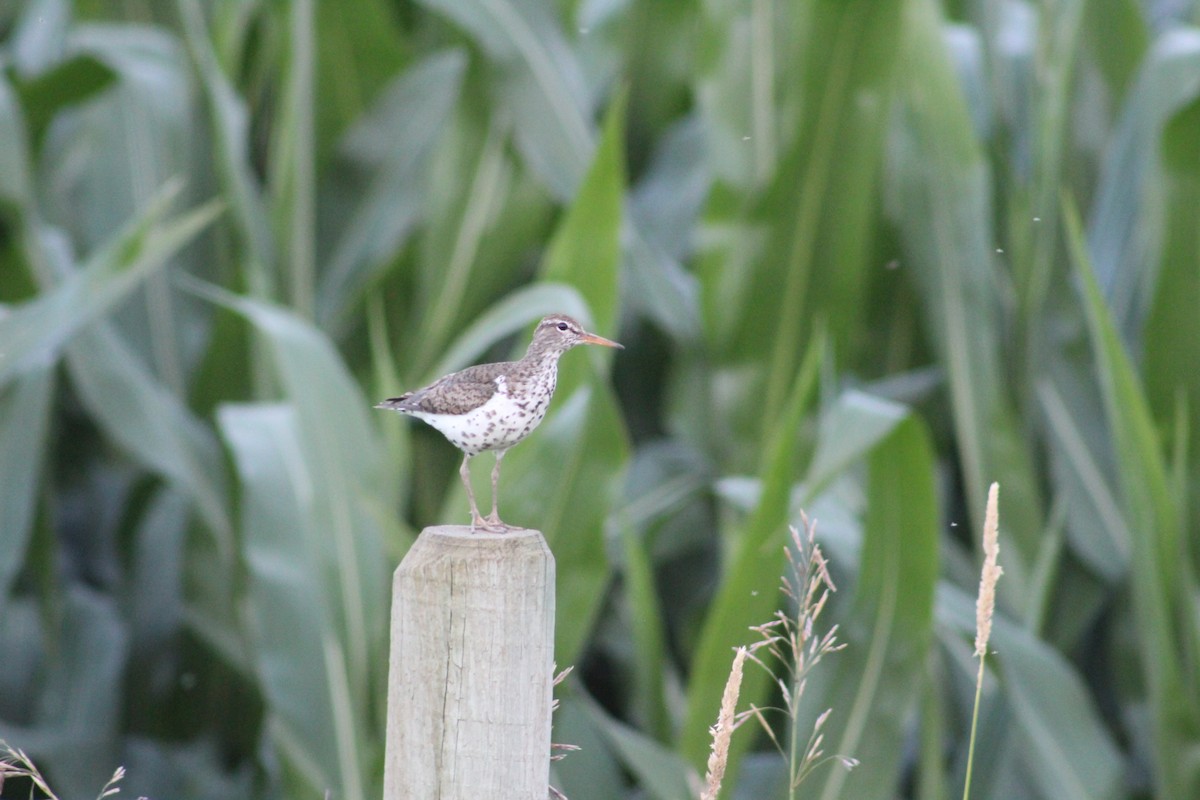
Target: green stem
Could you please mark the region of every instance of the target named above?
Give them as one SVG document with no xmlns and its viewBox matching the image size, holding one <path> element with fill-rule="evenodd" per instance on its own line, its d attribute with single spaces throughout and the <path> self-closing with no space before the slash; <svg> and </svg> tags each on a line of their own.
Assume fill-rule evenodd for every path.
<svg viewBox="0 0 1200 800">
<path fill-rule="evenodd" d="M 788 800 L 795 800 L 796 790 L 798 786 L 797 747 L 798 732 L 797 727 L 797 716 L 793 711 L 791 723 L 791 737 L 789 757 L 788 761 L 789 773 Z M 798 682 L 793 681 L 792 690 L 793 703 L 798 702 Z"/>
<path fill-rule="evenodd" d="M 976 739 L 976 733 L 984 673 L 985 655 L 981 655 L 977 681 L 974 705 L 971 724 L 971 729 L 965 782 L 964 787 L 963 800 L 968 800 L 970 790 Z"/>
</svg>

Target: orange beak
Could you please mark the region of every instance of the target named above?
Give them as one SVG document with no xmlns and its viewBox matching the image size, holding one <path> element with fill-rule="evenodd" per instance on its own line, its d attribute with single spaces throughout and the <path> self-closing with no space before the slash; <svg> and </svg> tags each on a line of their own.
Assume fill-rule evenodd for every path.
<svg viewBox="0 0 1200 800">
<path fill-rule="evenodd" d="M 611 340 L 601 337 L 597 335 L 585 332 L 580 337 L 580 341 L 587 344 L 592 344 L 619 349 L 624 349 L 623 345 Z"/>
</svg>

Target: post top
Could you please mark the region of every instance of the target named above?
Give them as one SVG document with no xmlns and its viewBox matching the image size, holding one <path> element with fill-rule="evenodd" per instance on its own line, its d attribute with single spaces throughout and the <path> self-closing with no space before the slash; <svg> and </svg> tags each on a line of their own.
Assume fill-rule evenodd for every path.
<svg viewBox="0 0 1200 800">
<path fill-rule="evenodd" d="M 439 525 L 426 527 L 413 544 L 402 563 L 410 562 L 414 563 L 443 558 L 472 560 L 494 558 L 531 557 L 538 561 L 553 560 L 553 556 L 542 532 L 535 529 L 517 529 L 502 533 L 474 530 L 465 525 Z"/>
<path fill-rule="evenodd" d="M 496 540 L 511 540 L 532 537 L 542 537 L 541 531 L 534 529 L 520 528 L 502 532 L 497 532 L 480 529 L 474 529 L 466 525 L 435 525 L 426 527 L 421 531 L 421 536 L 459 538 L 483 541 Z"/>
</svg>

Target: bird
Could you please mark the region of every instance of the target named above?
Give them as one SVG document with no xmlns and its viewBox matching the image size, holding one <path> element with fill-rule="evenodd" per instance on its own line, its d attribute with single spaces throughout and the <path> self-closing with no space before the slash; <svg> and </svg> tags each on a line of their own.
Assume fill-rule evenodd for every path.
<svg viewBox="0 0 1200 800">
<path fill-rule="evenodd" d="M 556 313 L 545 317 L 538 323 L 527 351 L 520 360 L 477 365 L 444 376 L 424 387 L 378 403 L 375 408 L 394 411 L 420 419 L 439 431 L 464 454 L 459 473 L 466 489 L 472 518 L 471 530 L 507 531 L 515 529 L 500 520 L 498 509 L 498 483 L 501 460 L 509 449 L 527 437 L 544 418 L 556 387 L 559 357 L 575 346 L 585 343 L 624 350 L 624 345 L 586 331 L 580 323 L 565 314 Z M 495 451 L 495 461 L 491 475 L 492 505 L 490 516 L 480 515 L 470 480 L 469 464 L 471 459 L 486 450 Z"/>
</svg>

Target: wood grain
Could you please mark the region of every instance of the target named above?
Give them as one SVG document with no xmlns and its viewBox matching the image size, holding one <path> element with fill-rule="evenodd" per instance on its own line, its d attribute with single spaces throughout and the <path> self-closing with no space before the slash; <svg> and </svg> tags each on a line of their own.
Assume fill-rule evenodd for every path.
<svg viewBox="0 0 1200 800">
<path fill-rule="evenodd" d="M 545 800 L 548 794 L 554 623 L 554 560 L 540 531 L 519 530 L 503 534 L 476 532 L 465 526 L 426 527 L 394 574 L 384 791 L 384 800 L 477 800 Z"/>
</svg>

